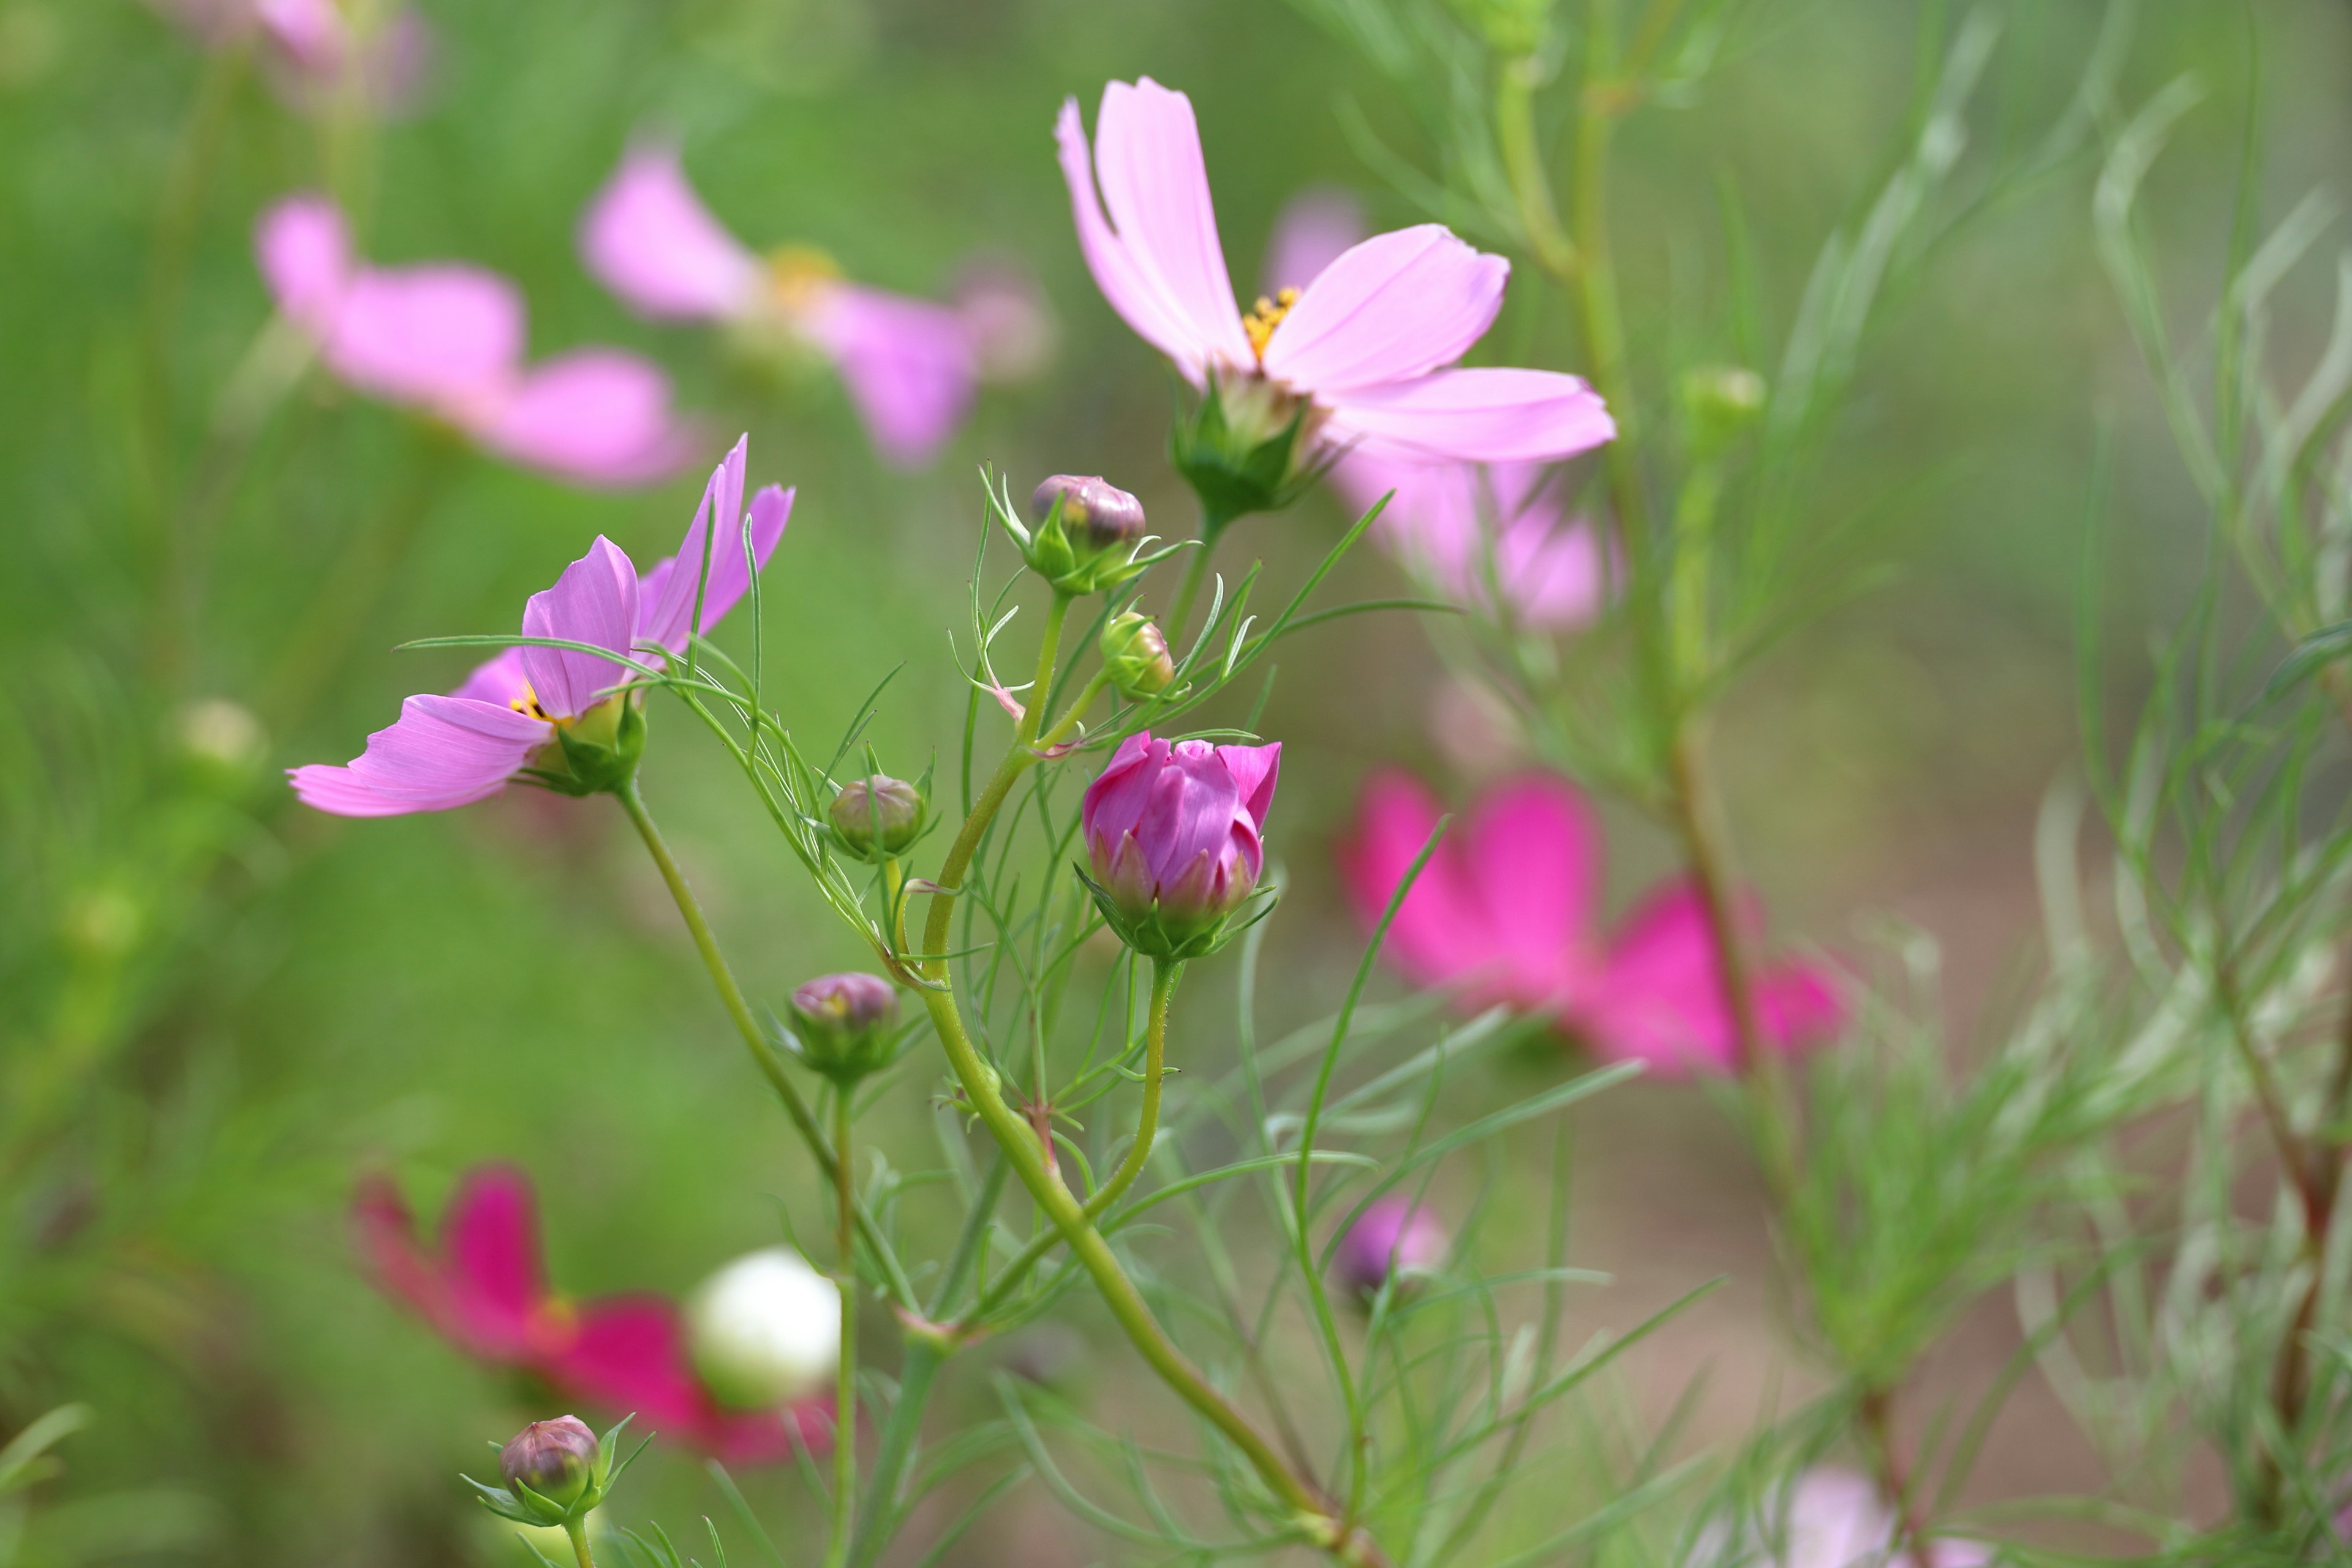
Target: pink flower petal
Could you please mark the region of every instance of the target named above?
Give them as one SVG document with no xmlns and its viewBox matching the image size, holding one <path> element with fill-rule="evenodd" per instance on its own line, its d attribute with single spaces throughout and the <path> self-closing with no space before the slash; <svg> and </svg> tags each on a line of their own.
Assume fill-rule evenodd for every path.
<svg viewBox="0 0 2352 1568">
<path fill-rule="evenodd" d="M 535 1318 L 548 1298 L 533 1191 L 527 1176 L 509 1165 L 478 1166 L 466 1173 L 445 1212 L 442 1224 L 442 1249 L 446 1261 L 451 1304 L 477 1354 L 519 1353 L 529 1342 Z"/>
<path fill-rule="evenodd" d="M 530 597 L 521 623 L 525 635 L 585 643 L 624 654 L 631 647 L 638 613 L 638 583 L 626 553 L 600 534 L 584 555 L 568 566 L 553 586 Z M 606 690 L 633 678 L 624 665 L 574 649 L 526 645 L 521 649 L 522 664 L 541 710 L 554 719 L 572 719 L 593 706 Z"/>
<path fill-rule="evenodd" d="M 529 692 L 529 679 L 519 647 L 509 647 L 474 668 L 462 685 L 450 693 L 451 697 L 508 707 Z"/>
<path fill-rule="evenodd" d="M 698 630 L 708 635 L 750 588 L 740 544 L 740 501 L 747 437 L 714 474 L 677 555 L 659 563 L 641 580 L 639 641 L 656 643 L 675 653 L 684 651 L 688 624 L 693 614 L 698 584 L 702 577 L 708 518 L 732 515 L 739 521 L 721 529 L 710 549 L 707 581 L 701 581 L 702 612 Z M 760 490 L 751 508 L 751 542 L 757 563 L 762 568 L 788 523 L 793 493 L 772 485 Z"/>
<path fill-rule="evenodd" d="M 1055 127 L 1060 162 L 1069 191 L 1082 252 L 1105 298 L 1136 332 L 1162 352 L 1197 385 L 1210 365 L 1241 368 L 1255 364 L 1224 272 L 1190 103 L 1153 83 L 1137 115 L 1128 101 L 1139 89 L 1116 81 L 1107 86 L 1097 121 L 1102 195 L 1097 196 L 1097 159 L 1090 153 L 1076 100 L 1066 100 Z M 1163 262 L 1147 249 L 1156 240 L 1196 251 L 1203 226 L 1213 268 L 1209 269 L 1196 254 L 1177 262 L 1177 270 L 1197 286 L 1197 301 L 1171 286 Z M 1175 214 L 1129 227 L 1138 183 L 1179 210 Z M 1161 97 L 1176 100 L 1175 115 L 1159 102 Z M 1131 165 L 1139 161 L 1148 166 L 1139 179 Z M 1106 217 L 1104 201 L 1110 200 L 1113 217 Z"/>
<path fill-rule="evenodd" d="M 294 65 L 306 71 L 330 78 L 339 73 L 348 57 L 352 42 L 349 25 L 333 0 L 254 0 L 254 14 L 267 34 Z"/>
<path fill-rule="evenodd" d="M 1234 778 L 1243 809 L 1262 833 L 1278 780 L 1281 748 L 1280 742 L 1255 746 L 1228 745 L 1216 747 L 1216 755 Z"/>
<path fill-rule="evenodd" d="M 293 789 L 306 804 L 334 815 L 377 816 L 455 808 L 495 795 L 552 734 L 550 725 L 500 705 L 457 698 L 421 695 L 407 698 L 396 723 L 370 736 L 363 754 L 347 766 L 310 765 L 289 770 Z"/>
<path fill-rule="evenodd" d="M 1301 193 L 1284 205 L 1269 243 L 1261 291 L 1271 298 L 1286 288 L 1306 290 L 1336 258 L 1365 238 L 1361 206 L 1350 193 L 1333 187 L 1317 187 Z"/>
<path fill-rule="evenodd" d="M 793 1455 L 794 1431 L 810 1452 L 824 1453 L 830 1446 L 829 1404 L 818 1400 L 777 1411 L 735 1412 L 718 1405 L 692 1371 L 679 1313 L 667 1299 L 631 1294 L 586 1303 L 570 1344 L 544 1365 L 549 1378 L 565 1392 L 617 1414 L 635 1414 L 635 1430 L 646 1434 L 657 1432 L 734 1466 L 775 1463 Z"/>
<path fill-rule="evenodd" d="M 671 411 L 669 378 L 653 363 L 623 351 L 593 348 L 575 351 L 543 361 L 508 391 L 473 411 L 466 422 L 479 441 L 493 452 L 566 479 L 593 487 L 628 488 L 659 481 L 692 460 L 701 437 Z"/>
<path fill-rule="evenodd" d="M 1599 831 L 1582 797 L 1564 782 L 1552 777 L 1528 776 L 1505 783 L 1485 795 L 1458 829 L 1459 854 L 1486 916 L 1485 926 L 1507 966 L 1515 995 L 1530 1004 L 1556 1002 L 1587 982 L 1602 856 Z"/>
<path fill-rule="evenodd" d="M 1365 511 L 1392 491 L 1373 529 L 1380 542 L 1435 587 L 1467 606 L 1490 610 L 1497 585 L 1517 620 L 1532 627 L 1553 629 L 1582 624 L 1601 609 L 1604 582 L 1601 549 L 1590 524 L 1565 520 L 1550 465 L 1537 463 L 1480 465 L 1410 461 L 1360 447 L 1341 457 L 1332 469 L 1332 484 L 1351 507 Z"/>
<path fill-rule="evenodd" d="M 1487 984 L 1473 995 L 1471 1005 L 1483 1005 L 1508 988 L 1508 977 L 1497 975 L 1501 952 L 1484 905 L 1470 884 L 1458 846 L 1442 840 L 1407 896 L 1389 931 L 1383 951 L 1389 960 L 1418 984 L 1437 986 L 1484 978 Z M 1353 827 L 1336 850 L 1348 898 L 1368 931 L 1378 921 L 1444 812 L 1420 782 L 1401 772 L 1388 771 L 1376 775 L 1366 784 Z"/>
<path fill-rule="evenodd" d="M 1597 1053 L 1612 1059 L 1642 1059 L 1668 1076 L 1730 1071 L 1737 1066 L 1735 1033 L 1712 933 L 1697 889 L 1685 880 L 1661 888 L 1625 919 L 1609 954 L 1605 974 L 1590 997 L 1579 1001 L 1571 1021 L 1585 1028 Z M 1827 1041 L 1843 1024 L 1847 1008 L 1842 989 L 1828 972 L 1810 964 L 1763 966 L 1751 979 L 1759 1026 L 1768 1045 L 1783 1052 Z M 1762 913 L 1752 899 L 1741 899 L 1737 910 L 1740 930 L 1752 948 L 1762 931 Z"/>
<path fill-rule="evenodd" d="M 585 215 L 579 237 L 583 258 L 590 272 L 627 304 L 647 316 L 667 319 L 724 319 L 740 313 L 754 300 L 761 284 L 759 260 L 709 214 L 684 176 L 675 148 L 645 142 L 632 147 Z"/>
<path fill-rule="evenodd" d="M 338 301 L 320 351 L 330 370 L 352 387 L 388 401 L 428 407 L 455 417 L 470 401 L 484 396 L 511 375 L 522 354 L 525 309 L 516 287 L 492 272 L 463 264 L 432 264 L 392 268 L 362 268 L 352 278 Z"/>
<path fill-rule="evenodd" d="M 1556 373 L 1519 369 L 1474 368 L 1437 371 L 1415 380 L 1349 391 L 1328 399 L 1334 409 L 1326 437 L 1338 444 L 1359 440 L 1367 451 L 1414 460 L 1443 458 L 1477 462 L 1555 461 L 1612 439 L 1615 428 L 1599 396 L 1576 377 Z"/>
<path fill-rule="evenodd" d="M 954 432 L 970 408 L 976 375 L 971 342 L 961 318 L 946 307 L 861 286 L 837 285 L 825 289 L 803 329 L 834 362 L 877 451 L 893 465 L 916 468 L 927 462 Z"/>
<path fill-rule="evenodd" d="M 259 268 L 278 310 L 318 340 L 331 330 L 334 311 L 352 272 L 347 227 L 338 207 L 324 196 L 304 195 L 284 199 L 268 209 L 256 226 L 256 248 Z"/>
<path fill-rule="evenodd" d="M 1328 399 L 1349 390 L 1416 378 L 1459 358 L 1486 332 L 1501 305 L 1510 267 L 1503 258 L 1480 253 L 1438 225 L 1429 224 L 1373 237 L 1341 254 L 1305 291 L 1276 328 L 1265 350 L 1264 367 L 1269 376 Z"/>
</svg>

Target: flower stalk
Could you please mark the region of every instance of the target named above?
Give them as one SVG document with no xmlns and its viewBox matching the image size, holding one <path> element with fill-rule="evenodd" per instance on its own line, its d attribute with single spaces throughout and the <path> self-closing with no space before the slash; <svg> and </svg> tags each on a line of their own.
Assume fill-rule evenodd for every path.
<svg viewBox="0 0 2352 1568">
<path fill-rule="evenodd" d="M 837 1267 L 840 1294 L 840 1340 L 835 1397 L 835 1473 L 832 1538 L 826 1560 L 831 1568 L 841 1568 L 850 1549 L 856 1499 L 857 1355 L 856 1325 L 858 1293 L 856 1257 L 856 1207 L 852 1161 L 855 1084 L 845 1080 L 835 1085 L 834 1149 L 841 1170 L 835 1182 Z"/>
</svg>

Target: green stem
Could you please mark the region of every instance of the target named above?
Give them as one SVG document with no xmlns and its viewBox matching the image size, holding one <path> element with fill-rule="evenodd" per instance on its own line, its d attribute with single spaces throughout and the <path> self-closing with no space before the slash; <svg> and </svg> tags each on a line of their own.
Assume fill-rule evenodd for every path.
<svg viewBox="0 0 2352 1568">
<path fill-rule="evenodd" d="M 840 1292 L 840 1342 L 837 1369 L 832 1538 L 826 1561 L 839 1568 L 849 1549 L 856 1513 L 856 1449 L 857 1385 L 856 1333 L 857 1284 L 856 1264 L 856 1215 L 854 1179 L 836 1181 L 836 1239 Z M 836 1086 L 834 1146 L 845 1177 L 851 1176 L 854 1091 L 845 1081 Z"/>
<path fill-rule="evenodd" d="M 1609 74 L 1616 68 L 1615 0 L 1593 0 L 1586 37 L 1587 66 L 1580 91 L 1570 230 L 1577 261 L 1572 292 L 1580 308 L 1592 381 L 1616 422 L 1617 435 L 1605 449 L 1612 493 L 1629 569 L 1637 575 L 1646 550 L 1646 511 L 1638 458 L 1641 434 L 1629 372 L 1610 233 L 1608 186 L 1610 145 L 1625 94 Z"/>
<path fill-rule="evenodd" d="M 575 1517 L 566 1519 L 563 1527 L 573 1547 L 578 1568 L 595 1568 L 589 1542 L 584 1517 Z"/>
<path fill-rule="evenodd" d="M 1541 60 L 1533 56 L 1520 56 L 1503 60 L 1498 71 L 1496 110 L 1498 148 L 1517 207 L 1521 226 L 1537 261 L 1556 281 L 1571 286 L 1576 274 L 1577 248 L 1561 225 L 1535 132 L 1533 107 L 1535 90 L 1549 74 Z"/>
<path fill-rule="evenodd" d="M 688 882 L 644 805 L 638 784 L 634 778 L 614 794 L 645 843 L 677 905 L 726 1009 L 759 1071 L 779 1097 L 792 1123 L 836 1191 L 855 1188 L 850 1176 L 773 1047 L 765 1039 Z M 856 1205 L 857 1227 L 874 1256 L 884 1264 L 892 1301 L 911 1310 L 914 1300 L 910 1284 L 889 1265 L 891 1256 L 874 1220 L 862 1203 Z"/>
<path fill-rule="evenodd" d="M 901 1480 L 914 1452 L 924 1415 L 940 1370 L 953 1350 L 941 1335 L 909 1331 L 905 1338 L 906 1352 L 898 1373 L 898 1394 L 882 1431 L 868 1486 L 858 1509 L 844 1568 L 869 1568 L 888 1543 Z"/>
<path fill-rule="evenodd" d="M 1198 548 L 1192 553 L 1171 612 L 1162 624 L 1162 632 L 1171 653 L 1181 660 L 1185 631 L 1191 612 L 1204 585 L 1209 573 L 1211 559 L 1223 532 L 1233 519 L 1220 519 L 1204 511 Z"/>
</svg>

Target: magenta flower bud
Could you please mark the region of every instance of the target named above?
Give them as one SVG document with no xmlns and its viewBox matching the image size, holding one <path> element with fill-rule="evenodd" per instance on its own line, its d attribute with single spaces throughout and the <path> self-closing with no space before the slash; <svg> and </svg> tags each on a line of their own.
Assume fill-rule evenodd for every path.
<svg viewBox="0 0 2352 1568">
<path fill-rule="evenodd" d="M 1084 795 L 1080 816 L 1098 905 L 1121 938 L 1139 953 L 1161 959 L 1191 959 L 1213 951 L 1223 936 L 1226 921 L 1251 897 L 1263 868 L 1262 828 L 1277 781 L 1280 746 L 1216 746 L 1203 741 L 1156 741 L 1147 731 L 1127 738 Z"/>
<path fill-rule="evenodd" d="M 1043 481 L 1032 495 L 1031 509 L 1033 520 L 1043 525 L 1053 514 L 1055 500 L 1060 501 L 1060 524 L 1081 558 L 1118 547 L 1132 547 L 1144 538 L 1148 525 L 1143 507 L 1134 496 L 1111 485 L 1100 476 L 1055 475 Z"/>
<path fill-rule="evenodd" d="M 577 1417 L 568 1415 L 549 1420 L 532 1422 L 517 1434 L 499 1452 L 500 1473 L 510 1489 L 527 1488 L 552 1503 L 567 1508 L 581 1498 L 589 1488 L 599 1454 L 599 1441 L 594 1432 Z"/>
<path fill-rule="evenodd" d="M 829 818 L 843 845 L 853 854 L 868 860 L 898 854 L 913 843 L 924 824 L 925 800 L 914 784 L 878 774 L 845 784 L 830 806 Z"/>
<path fill-rule="evenodd" d="M 1390 1196 L 1372 1203 L 1348 1231 L 1337 1253 L 1336 1267 L 1345 1284 L 1361 1298 L 1370 1299 L 1393 1279 L 1400 1290 L 1437 1271 L 1450 1249 L 1450 1238 L 1434 1215 L 1402 1196 Z"/>
<path fill-rule="evenodd" d="M 853 972 L 822 976 L 799 986 L 791 996 L 803 1058 L 813 1069 L 841 1081 L 856 1081 L 886 1063 L 898 1015 L 897 992 L 889 981 L 872 973 Z"/>
</svg>

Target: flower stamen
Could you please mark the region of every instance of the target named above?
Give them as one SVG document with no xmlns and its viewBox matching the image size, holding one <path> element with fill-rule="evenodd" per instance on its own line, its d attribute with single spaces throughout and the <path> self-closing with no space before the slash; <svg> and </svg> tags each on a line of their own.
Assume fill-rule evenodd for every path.
<svg viewBox="0 0 2352 1568">
<path fill-rule="evenodd" d="M 509 699 L 507 706 L 516 712 L 551 723 L 558 722 L 541 704 L 530 686 L 526 682 L 517 695 Z"/>
<path fill-rule="evenodd" d="M 843 277 L 841 268 L 828 253 L 814 247 L 789 243 L 776 247 L 766 255 L 770 290 L 777 304 L 789 312 L 800 310 L 811 304 L 816 294 Z"/>
<path fill-rule="evenodd" d="M 1255 356 L 1262 363 L 1265 349 L 1276 329 L 1299 299 L 1300 291 L 1295 288 L 1283 288 L 1272 298 L 1260 295 L 1242 323 Z"/>
</svg>

